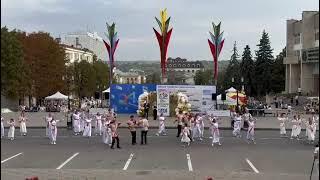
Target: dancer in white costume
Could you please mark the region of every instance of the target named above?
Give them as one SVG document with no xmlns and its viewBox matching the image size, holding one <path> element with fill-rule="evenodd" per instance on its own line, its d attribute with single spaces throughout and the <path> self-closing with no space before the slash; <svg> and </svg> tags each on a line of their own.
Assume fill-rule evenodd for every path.
<svg viewBox="0 0 320 180">
<path fill-rule="evenodd" d="M 1 138 L 5 137 L 4 136 L 4 124 L 3 123 L 4 119 L 1 115 Z"/>
<path fill-rule="evenodd" d="M 157 136 L 162 135 L 166 135 L 165 124 L 165 116 L 164 118 L 163 113 L 161 113 L 159 119 L 158 117 L 159 121 L 159 129 L 157 135 L 156 133 Z"/>
<path fill-rule="evenodd" d="M 214 144 L 218 143 L 219 146 L 221 146 L 220 140 L 220 136 L 219 127 L 217 120 L 217 117 L 212 117 L 210 118 L 211 122 L 211 130 L 212 140 L 212 144 L 210 145 L 214 146 Z"/>
<path fill-rule="evenodd" d="M 50 122 L 53 118 L 50 112 L 48 115 L 48 117 L 47 115 L 44 119 L 46 124 L 46 135 L 49 139 L 50 137 L 50 131 L 51 133 L 50 126 Z"/>
<path fill-rule="evenodd" d="M 194 141 L 197 137 L 198 138 L 201 140 L 203 139 L 200 137 L 201 132 L 200 127 L 200 120 L 198 119 L 202 118 L 197 114 L 196 116 L 195 114 L 194 127 L 192 133 L 192 138 Z"/>
<path fill-rule="evenodd" d="M 22 111 L 20 117 L 19 116 L 20 130 L 21 136 L 26 136 L 27 132 L 26 124 L 27 118 L 25 116 L 24 111 Z"/>
<path fill-rule="evenodd" d="M 80 125 L 80 114 L 78 110 L 76 110 L 76 111 L 73 115 L 73 128 L 75 135 L 79 135 L 81 131 L 80 128 L 81 130 Z"/>
<path fill-rule="evenodd" d="M 307 138 L 308 142 L 313 144 L 315 139 L 316 133 L 316 128 L 317 124 L 310 118 L 308 120 L 307 129 L 306 129 L 308 137 L 307 135 Z"/>
<path fill-rule="evenodd" d="M 80 114 L 80 132 L 82 132 L 83 133 L 85 125 L 86 111 L 84 110 L 82 110 Z"/>
<path fill-rule="evenodd" d="M 200 139 L 201 141 L 204 137 L 204 129 L 205 125 L 204 124 L 204 120 L 203 116 L 200 116 L 199 120 L 200 130 Z"/>
<path fill-rule="evenodd" d="M 286 121 L 289 119 L 286 117 L 284 117 L 284 113 L 282 113 L 278 119 L 280 123 L 280 136 L 284 137 L 285 135 L 286 137 Z"/>
<path fill-rule="evenodd" d="M 293 123 L 292 127 L 291 138 L 289 139 L 297 138 L 299 141 L 299 137 L 301 130 L 301 120 L 299 115 L 299 118 L 297 118 L 296 114 L 295 116 L 294 114 L 293 119 L 291 122 Z"/>
<path fill-rule="evenodd" d="M 247 136 L 248 143 L 249 145 L 251 140 L 254 144 L 256 144 L 255 139 L 255 130 L 256 120 L 251 117 L 252 118 L 249 118 L 247 122 L 248 122 L 248 125 Z"/>
<path fill-rule="evenodd" d="M 97 114 L 95 117 L 96 122 L 95 123 L 95 134 L 101 136 L 102 134 L 102 116 L 98 111 Z"/>
<path fill-rule="evenodd" d="M 233 135 L 236 137 L 241 138 L 241 123 L 242 119 L 239 113 L 237 113 L 235 118 L 234 125 Z"/>
<path fill-rule="evenodd" d="M 14 140 L 15 128 L 15 123 L 14 119 L 10 119 L 9 123 L 8 121 L 7 123 L 8 123 L 10 127 L 9 126 L 8 137 L 10 140 Z"/>
<path fill-rule="evenodd" d="M 107 145 L 111 146 L 112 140 L 112 134 L 110 126 L 111 120 L 111 116 L 107 116 L 105 119 L 105 121 L 103 123 L 103 132 L 102 139 L 104 144 L 109 144 Z"/>
<path fill-rule="evenodd" d="M 84 137 L 89 137 L 87 138 L 91 137 L 92 128 L 92 124 L 91 123 L 92 119 L 89 113 L 87 113 L 85 118 L 85 122 L 83 134 Z"/>
<path fill-rule="evenodd" d="M 189 147 L 190 144 L 190 140 L 191 141 L 189 137 L 190 133 L 188 126 L 188 125 L 186 122 L 184 125 L 183 131 L 182 129 L 181 136 L 182 136 L 181 141 L 182 143 L 186 143 Z"/>
<path fill-rule="evenodd" d="M 50 144 L 56 144 L 57 132 L 57 122 L 60 122 L 60 120 L 55 120 L 53 117 L 52 120 L 50 122 L 50 127 L 49 125 L 50 129 Z"/>
</svg>

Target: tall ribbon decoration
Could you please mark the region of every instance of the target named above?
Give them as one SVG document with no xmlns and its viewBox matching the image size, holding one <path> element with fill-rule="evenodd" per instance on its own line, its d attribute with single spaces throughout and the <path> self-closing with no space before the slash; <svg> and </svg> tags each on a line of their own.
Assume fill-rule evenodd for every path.
<svg viewBox="0 0 320 180">
<path fill-rule="evenodd" d="M 214 63 L 214 75 L 215 85 L 217 85 L 218 71 L 218 58 L 221 51 L 223 47 L 224 41 L 223 37 L 223 33 L 224 32 L 220 33 L 220 28 L 221 22 L 217 25 L 216 25 L 213 23 L 212 22 L 213 28 L 213 34 L 209 31 L 210 36 L 211 38 L 211 42 L 209 38 L 208 40 L 209 46 L 213 57 Z"/>
<path fill-rule="evenodd" d="M 166 74 L 166 70 L 167 52 L 168 46 L 172 31 L 173 28 L 172 28 L 168 31 L 170 19 L 172 17 L 167 18 L 167 12 L 165 8 L 163 11 L 160 11 L 160 15 L 161 21 L 156 17 L 155 18 L 160 28 L 161 32 L 161 35 L 154 27 L 153 29 L 155 33 L 159 44 L 161 57 L 161 61 L 162 77 L 162 82 L 164 82 L 164 79 Z"/>
<path fill-rule="evenodd" d="M 110 89 L 111 87 L 113 76 L 113 70 L 115 66 L 114 61 L 114 56 L 117 46 L 119 42 L 119 41 L 116 30 L 115 29 L 115 23 L 112 23 L 111 27 L 108 23 L 106 23 L 107 27 L 107 34 L 105 34 L 109 42 L 109 45 L 104 39 L 103 41 L 107 49 L 109 57 L 109 61 L 110 75 Z"/>
</svg>

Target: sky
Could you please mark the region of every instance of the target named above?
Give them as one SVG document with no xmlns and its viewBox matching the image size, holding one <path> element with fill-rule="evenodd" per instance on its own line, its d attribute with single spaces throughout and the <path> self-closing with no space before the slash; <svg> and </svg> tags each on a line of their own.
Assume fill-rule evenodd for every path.
<svg viewBox="0 0 320 180">
<path fill-rule="evenodd" d="M 236 41 L 239 55 L 241 55 L 245 46 L 249 45 L 253 53 L 257 48 L 263 29 L 268 33 L 275 56 L 285 47 L 286 31 L 286 19 L 301 19 L 302 11 L 319 11 L 319 0 L 269 0 L 265 1 L 261 0 L 1 0 L 1 27 L 6 26 L 10 29 L 19 29 L 27 32 L 42 31 L 48 32 L 55 37 L 62 37 L 69 32 L 84 31 L 97 31 L 100 36 L 105 39 L 104 33 L 106 32 L 106 22 L 110 23 L 115 22 L 120 40 L 118 48 L 115 56 L 116 60 L 160 60 L 159 46 L 152 28 L 153 27 L 160 30 L 154 17 L 159 17 L 160 10 L 167 8 L 168 13 L 171 18 L 170 26 L 173 27 L 173 31 L 168 50 L 168 57 L 177 57 L 186 58 L 189 60 L 212 60 L 212 56 L 208 45 L 209 31 L 212 31 L 212 22 L 217 23 L 221 21 L 221 29 L 224 31 L 225 43 L 219 59 L 224 60 L 230 59 L 234 42 Z"/>
</svg>

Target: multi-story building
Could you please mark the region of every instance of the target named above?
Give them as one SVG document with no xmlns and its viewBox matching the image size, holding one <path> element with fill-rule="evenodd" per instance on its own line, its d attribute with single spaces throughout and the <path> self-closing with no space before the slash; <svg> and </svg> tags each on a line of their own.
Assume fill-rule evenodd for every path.
<svg viewBox="0 0 320 180">
<path fill-rule="evenodd" d="M 144 72 L 139 71 L 131 70 L 128 72 L 123 72 L 117 69 L 115 69 L 114 72 L 114 77 L 117 83 L 122 84 L 141 84 L 146 82 L 146 76 L 142 73 Z"/>
<path fill-rule="evenodd" d="M 299 93 L 311 95 L 319 95 L 319 11 L 304 11 L 302 14 L 302 20 L 295 20 L 293 19 L 287 20 L 287 29 L 286 52 L 286 58 L 284 59 L 284 63 L 286 67 L 286 74 L 285 93 Z"/>
<path fill-rule="evenodd" d="M 74 32 L 76 33 L 71 33 L 67 34 L 62 42 L 64 44 L 71 46 L 71 45 L 76 48 L 84 49 L 85 48 L 93 52 L 97 57 L 97 58 L 102 60 L 103 61 L 107 61 L 108 54 L 102 39 L 96 32 L 90 33 L 92 32 Z"/>
<path fill-rule="evenodd" d="M 93 56 L 94 56 L 93 52 L 87 49 L 85 49 L 75 48 L 75 47 L 62 44 L 65 50 L 66 58 L 70 61 L 67 63 L 73 63 L 75 62 L 84 60 L 89 62 L 90 63 L 94 62 L 93 61 Z"/>
<path fill-rule="evenodd" d="M 204 68 L 203 64 L 199 61 L 187 61 L 187 59 L 183 59 L 179 57 L 174 59 L 169 57 L 167 63 L 168 79 L 173 78 L 179 77 L 179 80 L 180 78 L 182 82 L 176 82 L 178 83 L 187 84 L 191 84 L 191 85 L 195 83 L 194 81 L 194 77 L 195 77 L 197 71 L 203 70 Z"/>
</svg>

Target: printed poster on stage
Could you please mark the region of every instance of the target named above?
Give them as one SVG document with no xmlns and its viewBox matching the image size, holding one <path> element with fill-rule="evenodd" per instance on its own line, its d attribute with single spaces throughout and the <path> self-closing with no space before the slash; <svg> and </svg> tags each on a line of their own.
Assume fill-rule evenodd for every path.
<svg viewBox="0 0 320 180">
<path fill-rule="evenodd" d="M 169 116 L 170 112 L 170 94 L 178 93 L 179 92 L 186 94 L 191 105 L 191 112 L 197 113 L 201 112 L 205 112 L 209 110 L 214 109 L 214 101 L 212 101 L 212 94 L 217 92 L 216 91 L 216 87 L 214 86 L 206 86 L 186 85 L 157 85 L 157 106 L 159 114 L 162 112 L 165 116 Z"/>
</svg>

